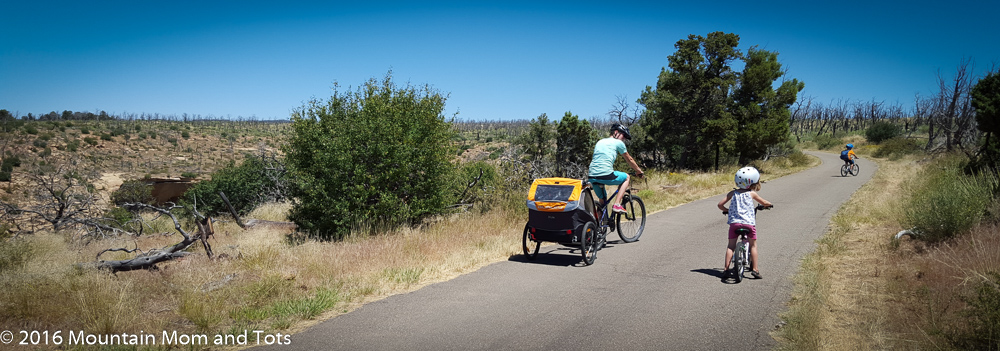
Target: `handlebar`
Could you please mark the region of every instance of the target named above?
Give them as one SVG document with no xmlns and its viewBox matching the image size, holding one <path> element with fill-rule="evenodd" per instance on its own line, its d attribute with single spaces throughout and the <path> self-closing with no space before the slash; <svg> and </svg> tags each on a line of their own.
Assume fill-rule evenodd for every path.
<svg viewBox="0 0 1000 351">
<path fill-rule="evenodd" d="M 765 210 L 769 210 L 773 208 L 773 204 L 769 206 L 757 205 L 755 208 L 755 213 L 756 211 Z M 721 212 L 725 215 L 728 215 L 729 211 L 727 210 L 725 210 Z"/>
</svg>

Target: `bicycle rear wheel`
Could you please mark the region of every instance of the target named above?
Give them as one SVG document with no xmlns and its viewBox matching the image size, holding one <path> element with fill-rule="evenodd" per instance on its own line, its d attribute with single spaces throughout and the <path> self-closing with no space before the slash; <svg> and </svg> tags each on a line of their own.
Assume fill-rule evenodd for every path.
<svg viewBox="0 0 1000 351">
<path fill-rule="evenodd" d="M 735 279 L 737 283 L 741 282 L 744 277 L 743 275 L 745 272 L 746 253 L 745 246 L 746 244 L 741 242 L 738 246 L 736 252 L 734 253 L 733 264 L 734 264 L 733 269 Z"/>
<path fill-rule="evenodd" d="M 859 173 L 859 167 L 856 162 L 851 167 L 851 172 L 852 176 L 857 176 Z"/>
<path fill-rule="evenodd" d="M 849 170 L 847 165 L 845 164 L 846 165 L 842 165 L 841 170 L 841 175 L 842 177 L 846 177 L 848 173 Z"/>
<path fill-rule="evenodd" d="M 588 222 L 583 227 L 581 235 L 581 253 L 585 265 L 592 265 L 596 259 L 596 253 L 599 249 L 596 229 L 593 222 Z"/>
<path fill-rule="evenodd" d="M 615 220 L 618 233 L 621 238 L 624 242 L 629 243 L 637 241 L 643 232 L 646 218 L 646 210 L 642 199 L 636 195 L 627 194 L 622 201 L 622 205 L 625 209 L 625 213 L 617 213 Z"/>
<path fill-rule="evenodd" d="M 523 240 L 522 239 L 524 253 L 528 260 L 532 260 L 536 258 L 538 254 L 541 244 L 540 242 L 532 240 L 529 230 L 530 230 L 529 226 L 526 224 L 524 229 Z"/>
</svg>

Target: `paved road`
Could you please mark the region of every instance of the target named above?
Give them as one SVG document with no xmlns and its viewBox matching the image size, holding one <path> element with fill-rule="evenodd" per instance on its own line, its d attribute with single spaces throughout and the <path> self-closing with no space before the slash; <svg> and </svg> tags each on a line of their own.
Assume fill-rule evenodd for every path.
<svg viewBox="0 0 1000 351">
<path fill-rule="evenodd" d="M 725 283 L 720 279 L 726 241 L 725 217 L 715 207 L 722 194 L 654 214 L 648 217 L 646 231 L 638 242 L 630 244 L 613 243 L 599 253 L 595 265 L 583 267 L 578 254 L 558 245 L 547 246 L 535 261 L 527 262 L 519 255 L 446 282 L 431 285 L 417 291 L 380 300 L 291 336 L 291 345 L 272 345 L 269 350 L 681 350 L 770 349 L 775 343 L 769 335 L 790 297 L 793 276 L 803 256 L 815 248 L 815 240 L 825 233 L 830 218 L 849 197 L 869 179 L 877 166 L 861 159 L 861 176 L 844 178 L 839 175 L 840 160 L 834 154 L 816 153 L 824 164 L 809 170 L 765 183 L 760 195 L 775 204 L 775 209 L 758 214 L 762 280 L 745 279 L 739 284 Z"/>
</svg>

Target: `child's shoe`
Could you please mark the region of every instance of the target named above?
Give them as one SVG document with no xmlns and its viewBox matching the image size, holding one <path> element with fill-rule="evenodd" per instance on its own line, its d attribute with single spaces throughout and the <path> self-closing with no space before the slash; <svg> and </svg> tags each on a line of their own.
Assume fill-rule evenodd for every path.
<svg viewBox="0 0 1000 351">
<path fill-rule="evenodd" d="M 627 211 L 620 205 L 619 204 L 615 204 L 612 208 L 613 212 L 623 213 Z"/>
</svg>

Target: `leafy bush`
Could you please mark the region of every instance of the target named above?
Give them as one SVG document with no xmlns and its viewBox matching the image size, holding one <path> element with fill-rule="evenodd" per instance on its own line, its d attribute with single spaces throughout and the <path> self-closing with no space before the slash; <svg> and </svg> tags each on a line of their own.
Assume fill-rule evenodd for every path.
<svg viewBox="0 0 1000 351">
<path fill-rule="evenodd" d="M 181 134 L 182 138 L 186 140 L 190 138 L 190 133 L 187 131 L 183 131 Z"/>
<path fill-rule="evenodd" d="M 80 129 L 80 133 L 83 134 L 90 134 L 90 132 L 89 128 L 85 127 L 81 127 Z"/>
<path fill-rule="evenodd" d="M 111 202 L 118 206 L 122 206 L 127 203 L 133 203 L 152 204 L 155 200 L 152 195 L 152 184 L 146 181 L 140 180 L 129 180 L 124 182 L 118 189 L 112 192 L 111 197 Z"/>
<path fill-rule="evenodd" d="M 245 214 L 266 201 L 283 200 L 283 195 L 275 195 L 267 189 L 279 188 L 277 181 L 283 181 L 269 176 L 268 166 L 259 157 L 249 157 L 237 166 L 234 162 L 212 173 L 211 180 L 198 182 L 184 194 L 184 202 L 189 203 L 197 202 L 197 209 L 203 214 L 212 216 L 229 212 L 219 194 L 222 190 L 238 214 Z"/>
<path fill-rule="evenodd" d="M 889 122 L 881 121 L 875 123 L 865 131 L 865 135 L 868 142 L 878 144 L 882 142 L 899 136 L 901 132 L 901 127 Z"/>
<path fill-rule="evenodd" d="M 1000 184 L 996 175 L 989 173 L 976 176 L 968 176 L 961 174 L 958 167 L 936 168 L 930 166 L 929 174 L 919 177 L 923 182 L 911 188 L 912 197 L 905 211 L 905 222 L 914 227 L 921 239 L 930 242 L 938 242 L 955 236 L 973 227 L 983 218 L 993 198 L 994 191 Z"/>
<path fill-rule="evenodd" d="M 84 140 L 86 143 L 92 146 L 94 146 L 98 144 L 97 138 L 93 137 L 85 137 Z"/>
<path fill-rule="evenodd" d="M 418 88 L 409 86 L 398 88 L 388 74 L 383 81 L 370 80 L 353 93 L 342 94 L 336 90 L 328 101 L 313 100 L 292 114 L 292 134 L 286 148 L 287 161 L 295 176 L 293 195 L 297 199 L 288 217 L 310 236 L 326 239 L 338 239 L 349 233 L 353 227 L 375 228 L 416 222 L 442 212 L 454 197 L 448 181 L 454 168 L 450 161 L 455 152 L 451 142 L 454 132 L 443 116 L 445 97 L 428 87 Z"/>
<path fill-rule="evenodd" d="M 923 150 L 921 143 L 918 140 L 898 137 L 883 141 L 872 155 L 875 157 L 883 158 L 887 157 L 890 159 L 895 160 L 906 155 L 918 153 Z"/>
<path fill-rule="evenodd" d="M 823 135 L 818 135 L 813 138 L 813 142 L 816 143 L 817 148 L 821 150 L 833 148 L 842 146 L 843 142 L 841 138 L 835 138 L 830 135 L 826 134 L 821 134 Z"/>
<path fill-rule="evenodd" d="M 38 134 L 39 131 L 38 130 L 34 125 L 25 125 L 24 129 L 27 134 L 34 135 Z"/>
<path fill-rule="evenodd" d="M 100 135 L 100 139 L 106 141 L 111 141 L 112 139 L 112 135 L 107 133 L 103 133 Z"/>
</svg>

